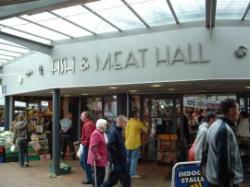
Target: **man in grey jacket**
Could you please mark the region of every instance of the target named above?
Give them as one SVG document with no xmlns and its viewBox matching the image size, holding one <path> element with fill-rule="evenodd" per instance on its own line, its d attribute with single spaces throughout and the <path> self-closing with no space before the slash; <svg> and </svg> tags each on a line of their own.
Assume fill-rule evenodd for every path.
<svg viewBox="0 0 250 187">
<path fill-rule="evenodd" d="M 239 115 L 239 106 L 234 99 L 227 99 L 221 103 L 221 109 L 224 116 L 216 121 L 215 121 L 213 125 L 209 128 L 207 136 L 207 159 L 205 169 L 205 174 L 208 181 L 211 187 L 237 187 L 243 180 L 243 170 L 237 142 L 235 134 L 236 125 L 234 124 L 237 122 Z M 202 158 L 202 162 L 205 160 Z"/>
</svg>

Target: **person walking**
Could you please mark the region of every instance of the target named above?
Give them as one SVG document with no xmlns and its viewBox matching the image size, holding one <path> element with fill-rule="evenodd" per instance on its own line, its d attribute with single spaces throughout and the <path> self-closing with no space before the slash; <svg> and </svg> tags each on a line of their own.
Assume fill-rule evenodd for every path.
<svg viewBox="0 0 250 187">
<path fill-rule="evenodd" d="M 81 113 L 82 128 L 81 143 L 83 147 L 83 151 L 81 155 L 80 156 L 80 162 L 81 166 L 85 172 L 86 176 L 86 179 L 81 182 L 84 184 L 92 184 L 93 180 L 92 179 L 92 175 L 91 166 L 87 163 L 89 147 L 90 139 L 90 137 L 92 133 L 95 129 L 95 125 L 93 121 L 91 119 L 89 112 L 85 111 Z"/>
<path fill-rule="evenodd" d="M 101 187 L 99 186 L 103 183 L 105 175 L 105 167 L 107 166 L 108 162 L 108 154 L 106 140 L 104 133 L 107 127 L 107 121 L 103 119 L 99 119 L 96 123 L 96 130 L 91 134 L 89 147 L 88 158 L 87 163 L 92 166 L 94 173 L 95 182 L 93 184 L 94 187 Z"/>
<path fill-rule="evenodd" d="M 29 138 L 28 124 L 26 120 L 25 121 L 25 116 L 22 114 L 21 113 L 18 117 L 18 120 L 14 128 L 14 135 L 13 144 L 16 145 L 19 151 L 19 162 L 21 167 L 27 167 L 29 166 L 28 155 L 28 145 L 30 137 Z"/>
<path fill-rule="evenodd" d="M 195 159 L 196 161 L 200 161 L 202 157 L 202 154 L 206 140 L 208 130 L 213 123 L 215 122 L 216 118 L 216 113 L 212 112 L 208 112 L 205 117 L 204 122 L 201 123 L 198 129 L 198 130 L 194 143 L 194 147 Z"/>
<path fill-rule="evenodd" d="M 243 180 L 243 169 L 238 146 L 235 134 L 236 130 L 236 125 L 239 115 L 239 104 L 233 99 L 227 99 L 221 102 L 221 109 L 224 116 L 220 119 L 216 120 L 213 125 L 209 129 L 207 135 L 207 151 L 203 151 L 208 154 L 203 154 L 202 159 L 202 163 L 206 163 L 205 166 L 205 176 L 209 183 L 209 187 L 238 187 Z"/>
<path fill-rule="evenodd" d="M 73 114 L 69 113 L 67 114 L 66 114 L 65 118 L 64 118 L 60 121 L 61 129 L 61 156 L 62 160 L 64 160 L 66 155 L 67 146 L 69 146 L 70 150 L 70 154 L 72 159 L 75 160 L 75 153 L 73 144 L 72 129 L 72 115 Z"/>
<path fill-rule="evenodd" d="M 125 129 L 125 143 L 127 151 L 127 156 L 128 162 L 130 169 L 130 175 L 132 179 L 138 179 L 142 177 L 138 175 L 137 176 L 137 171 L 138 159 L 140 158 L 141 138 L 141 134 L 144 133 L 142 132 L 147 133 L 147 127 L 137 118 L 139 118 L 138 113 L 137 111 L 132 111 L 131 113 L 131 117 L 129 120 Z"/>
<path fill-rule="evenodd" d="M 127 162 L 126 148 L 124 142 L 123 134 L 123 130 L 126 126 L 127 122 L 127 118 L 123 115 L 119 115 L 116 120 L 116 124 L 115 124 L 110 127 L 107 148 L 108 146 L 109 155 L 110 159 L 109 159 L 111 166 L 111 170 L 107 180 L 103 183 L 101 187 L 111 187 L 115 185 L 120 181 L 122 187 L 129 187 L 131 186 L 131 182 L 129 170 L 129 166 Z"/>
</svg>

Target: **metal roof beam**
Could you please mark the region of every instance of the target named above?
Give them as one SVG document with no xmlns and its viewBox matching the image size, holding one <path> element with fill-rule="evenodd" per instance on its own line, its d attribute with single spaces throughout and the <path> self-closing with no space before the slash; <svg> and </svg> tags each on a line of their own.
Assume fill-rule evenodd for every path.
<svg viewBox="0 0 250 187">
<path fill-rule="evenodd" d="M 206 27 L 211 29 L 212 28 L 215 26 L 216 9 L 217 4 L 217 0 L 206 0 Z"/>
<path fill-rule="evenodd" d="M 245 19 L 245 18 L 247 15 L 250 9 L 250 1 L 241 19 L 243 22 Z"/>
<path fill-rule="evenodd" d="M 89 11 L 89 12 L 93 13 L 93 14 L 101 19 L 116 29 L 120 32 L 122 32 L 122 30 L 118 27 L 105 18 L 100 15 L 96 12 L 90 8 L 83 4 L 80 5 Z"/>
<path fill-rule="evenodd" d="M 148 28 L 150 28 L 150 27 L 142 18 L 128 3 L 124 0 L 121 0 L 127 7 L 140 21 Z"/>
<path fill-rule="evenodd" d="M 35 37 L 50 41 L 51 43 L 52 41 L 52 40 L 48 38 L 41 36 L 40 36 L 36 34 L 35 34 L 25 31 L 12 27 L 5 25 L 0 24 L 0 26 L 4 27 L 5 28 L 6 28 L 19 32 L 27 34 Z"/>
<path fill-rule="evenodd" d="M 40 1 L 32 2 L 26 2 L 12 5 L 0 6 L 0 20 L 16 16 L 19 16 L 25 14 L 34 14 L 52 10 L 64 7 L 66 7 L 74 5 L 81 3 L 86 3 L 96 1 L 98 0 L 38 0 Z"/>
<path fill-rule="evenodd" d="M 59 31 L 43 25 L 37 22 L 32 21 L 28 19 L 22 17 L 18 17 L 18 18 L 30 23 L 34 24 L 38 26 L 46 29 L 57 33 L 63 35 L 72 39 L 75 37 L 72 36 Z"/>
<path fill-rule="evenodd" d="M 29 40 L 18 37 L 10 34 L 4 33 L 0 31 L 0 38 L 11 42 L 16 43 L 23 46 L 28 48 L 29 49 L 36 51 L 38 51 L 45 54 L 49 54 L 50 56 L 53 47 L 48 45 L 43 44 Z M 5 50 L 1 49 L 1 50 L 9 52 L 13 52 L 15 51 Z M 17 53 L 23 54 L 19 52 L 14 52 Z"/>
<path fill-rule="evenodd" d="M 176 14 L 172 5 L 171 1 L 170 0 L 166 0 L 166 1 L 173 16 L 175 20 L 176 24 L 180 24 L 180 23 Z"/>
<path fill-rule="evenodd" d="M 96 33 L 80 25 L 75 23 L 76 22 L 72 22 L 72 21 L 68 19 L 53 12 L 49 11 L 49 13 L 57 17 L 58 18 L 59 18 L 77 27 L 94 35 L 98 35 Z"/>
</svg>

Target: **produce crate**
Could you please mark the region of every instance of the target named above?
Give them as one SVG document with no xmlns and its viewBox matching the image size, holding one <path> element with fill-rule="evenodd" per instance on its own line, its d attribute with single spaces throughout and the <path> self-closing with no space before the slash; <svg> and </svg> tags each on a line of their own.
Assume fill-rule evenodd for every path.
<svg viewBox="0 0 250 187">
<path fill-rule="evenodd" d="M 28 156 L 28 160 L 31 161 L 39 161 L 40 159 L 40 155 L 31 155 L 33 156 Z"/>
<path fill-rule="evenodd" d="M 5 157 L 5 162 L 18 162 L 18 155 L 16 156 L 11 156 Z"/>
</svg>

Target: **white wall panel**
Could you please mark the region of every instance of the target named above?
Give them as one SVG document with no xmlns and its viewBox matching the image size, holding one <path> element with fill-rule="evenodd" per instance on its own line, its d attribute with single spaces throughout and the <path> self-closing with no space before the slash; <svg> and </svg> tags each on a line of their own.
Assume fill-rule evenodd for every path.
<svg viewBox="0 0 250 187">
<path fill-rule="evenodd" d="M 217 27 L 213 29 L 211 37 L 209 29 L 203 28 L 192 28 L 145 34 L 89 41 L 78 43 L 67 44 L 56 46 L 53 51 L 52 58 L 48 56 L 38 53 L 33 54 L 17 62 L 11 64 L 4 67 L 3 85 L 7 85 L 7 94 L 13 94 L 50 88 L 75 87 L 94 86 L 118 84 L 126 84 L 156 82 L 163 82 L 187 80 L 226 79 L 250 79 L 250 57 L 249 53 L 245 58 L 237 59 L 234 55 L 234 51 L 238 46 L 243 45 L 250 48 L 250 28 L 246 27 Z M 209 63 L 186 64 L 182 62 L 176 62 L 172 65 L 161 64 L 157 67 L 156 58 L 156 48 L 158 47 L 162 57 L 167 55 L 162 53 L 166 50 L 166 46 L 170 47 L 171 58 L 173 58 L 173 54 L 179 45 L 187 59 L 188 55 L 188 44 L 192 45 L 192 55 L 196 60 L 198 57 L 198 44 L 202 43 L 203 59 L 210 59 Z M 129 54 L 132 50 L 140 67 L 129 66 L 125 69 L 114 70 L 114 68 L 96 71 L 96 54 L 104 61 L 110 53 L 111 57 L 111 62 L 114 63 L 114 54 L 119 51 L 123 52 L 118 57 L 120 63 L 124 66 Z M 73 62 L 72 58 L 75 57 L 75 72 L 69 71 L 66 73 L 50 72 L 52 69 L 52 60 L 61 59 L 65 57 L 68 59 L 69 67 L 71 67 Z M 82 57 L 88 57 L 89 69 L 82 71 L 80 68 Z M 137 52 L 140 49 L 148 49 L 145 53 L 145 64 L 142 68 L 142 53 Z M 44 76 L 41 76 L 38 71 L 38 66 L 42 64 L 44 67 Z M 33 70 L 34 74 L 28 77 L 24 74 L 29 70 Z M 18 76 L 22 75 L 24 79 L 22 84 L 18 84 Z"/>
</svg>

